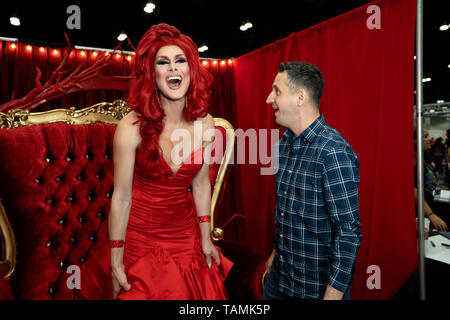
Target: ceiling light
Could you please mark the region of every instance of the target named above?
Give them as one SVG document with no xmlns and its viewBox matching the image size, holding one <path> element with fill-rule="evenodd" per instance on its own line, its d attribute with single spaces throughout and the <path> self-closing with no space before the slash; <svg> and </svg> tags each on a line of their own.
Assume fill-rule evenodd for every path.
<svg viewBox="0 0 450 320">
<path fill-rule="evenodd" d="M 437 103 L 444 103 L 444 100 L 437 100 Z"/>
<path fill-rule="evenodd" d="M 431 80 L 431 78 L 424 78 L 423 77 L 422 82 L 430 82 Z"/>
<path fill-rule="evenodd" d="M 152 2 L 148 2 L 144 8 L 144 11 L 147 13 L 152 13 L 156 7 L 156 5 Z"/>
<path fill-rule="evenodd" d="M 20 19 L 14 16 L 12 17 L 10 17 L 10 24 L 15 26 L 19 26 L 21 25 L 20 20 Z"/>
<path fill-rule="evenodd" d="M 443 25 L 441 25 L 439 29 L 442 31 L 444 31 L 448 30 L 450 26 L 445 24 Z"/>
<path fill-rule="evenodd" d="M 448 68 L 450 68 L 450 64 L 449 63 Z"/>
<path fill-rule="evenodd" d="M 253 27 L 253 25 L 249 20 L 245 20 L 247 21 L 244 21 L 240 27 L 240 29 L 241 31 L 245 31 Z"/>
<path fill-rule="evenodd" d="M 208 45 L 207 47 L 204 43 L 203 45 L 199 47 L 198 51 L 200 52 L 204 52 L 208 50 Z"/>
<path fill-rule="evenodd" d="M 414 56 L 414 60 L 416 60 L 416 56 Z"/>
<path fill-rule="evenodd" d="M 123 41 L 127 39 L 127 35 L 123 32 L 121 32 L 117 38 L 119 41 Z"/>
</svg>

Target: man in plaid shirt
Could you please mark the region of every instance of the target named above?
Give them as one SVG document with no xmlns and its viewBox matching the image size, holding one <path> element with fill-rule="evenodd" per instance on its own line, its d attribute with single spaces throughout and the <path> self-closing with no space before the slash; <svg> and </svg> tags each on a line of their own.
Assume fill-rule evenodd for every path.
<svg viewBox="0 0 450 320">
<path fill-rule="evenodd" d="M 275 174 L 277 199 L 277 203 L 274 215 L 276 232 L 273 251 L 266 264 L 269 273 L 263 293 L 263 299 L 350 299 L 349 293 L 357 251 L 361 242 L 358 196 L 359 172 L 359 164 L 358 157 L 343 136 L 327 124 L 319 110 L 320 100 L 324 85 L 323 76 L 318 68 L 305 62 L 290 62 L 281 64 L 267 101 L 275 110 L 276 123 L 287 128 L 278 143 L 278 169 Z"/>
</svg>

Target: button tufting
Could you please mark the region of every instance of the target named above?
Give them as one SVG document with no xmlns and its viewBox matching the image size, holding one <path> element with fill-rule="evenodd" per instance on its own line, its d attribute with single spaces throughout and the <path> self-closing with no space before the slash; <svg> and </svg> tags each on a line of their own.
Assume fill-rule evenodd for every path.
<svg viewBox="0 0 450 320">
<path fill-rule="evenodd" d="M 78 219 L 78 220 L 80 223 L 84 223 L 86 220 L 85 216 L 80 216 Z"/>
<path fill-rule="evenodd" d="M 50 199 L 46 200 L 46 203 L 49 204 L 53 204 L 54 202 L 54 200 L 53 199 Z"/>
<path fill-rule="evenodd" d="M 50 287 L 49 290 L 49 294 L 53 295 L 55 291 L 53 287 Z"/>
<path fill-rule="evenodd" d="M 77 176 L 77 179 L 80 180 L 80 181 L 84 179 L 83 175 L 81 174 Z"/>
<path fill-rule="evenodd" d="M 105 154 L 104 157 L 106 159 L 108 159 L 110 156 L 107 154 Z"/>
<path fill-rule="evenodd" d="M 66 161 L 70 162 L 72 159 L 70 156 L 67 156 L 66 159 Z"/>
<path fill-rule="evenodd" d="M 91 236 L 89 238 L 90 241 L 94 242 L 98 239 L 97 238 L 95 234 L 91 234 Z"/>
<path fill-rule="evenodd" d="M 62 217 L 58 222 L 59 225 L 63 225 L 65 222 L 65 221 Z"/>
<path fill-rule="evenodd" d="M 51 241 L 47 241 L 45 245 L 46 245 L 47 248 L 51 247 L 52 244 Z"/>
<path fill-rule="evenodd" d="M 94 198 L 94 194 L 92 193 L 93 194 L 88 195 L 87 199 L 90 201 L 92 201 Z"/>
<path fill-rule="evenodd" d="M 100 180 L 101 176 L 100 174 L 96 174 L 95 176 L 98 180 L 99 178 Z"/>
<path fill-rule="evenodd" d="M 73 244 L 77 243 L 77 240 L 73 237 L 71 237 L 70 240 L 71 243 Z"/>
<path fill-rule="evenodd" d="M 86 257 L 82 257 L 80 260 L 81 263 L 85 263 L 87 259 Z"/>
<path fill-rule="evenodd" d="M 55 179 L 56 182 L 61 182 L 62 180 L 62 178 L 60 177 L 58 177 L 56 178 Z"/>
<path fill-rule="evenodd" d="M 73 197 L 69 197 L 68 196 L 67 201 L 73 203 L 74 201 L 74 197 L 72 196 Z"/>
<path fill-rule="evenodd" d="M 89 159 L 90 157 L 89 153 L 88 155 L 87 153 L 85 156 L 86 159 Z"/>
<path fill-rule="evenodd" d="M 38 178 L 39 179 L 35 179 L 34 182 L 37 184 L 41 184 L 41 180 Z"/>
<path fill-rule="evenodd" d="M 107 194 L 106 192 L 106 197 L 109 198 L 111 197 L 111 193 L 109 191 Z"/>
<path fill-rule="evenodd" d="M 48 163 L 51 161 L 49 157 L 45 158 L 45 161 Z"/>
<path fill-rule="evenodd" d="M 62 260 L 61 262 L 59 262 L 58 266 L 61 268 L 63 268 L 65 264 L 64 263 Z"/>
<path fill-rule="evenodd" d="M 96 214 L 97 218 L 103 219 L 102 218 L 106 217 L 105 216 L 104 212 L 99 212 L 98 214 L 97 212 L 97 216 Z"/>
</svg>

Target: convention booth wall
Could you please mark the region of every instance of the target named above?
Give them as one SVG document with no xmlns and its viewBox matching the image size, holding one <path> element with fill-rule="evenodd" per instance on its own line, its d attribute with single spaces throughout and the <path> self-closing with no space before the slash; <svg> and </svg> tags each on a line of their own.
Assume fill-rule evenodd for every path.
<svg viewBox="0 0 450 320">
<path fill-rule="evenodd" d="M 204 60 L 203 65 L 214 75 L 213 96 L 210 113 L 229 120 L 234 127 L 244 130 L 279 129 L 279 137 L 285 129 L 275 125 L 272 107 L 265 103 L 281 61 L 305 61 L 319 66 L 325 78 L 325 87 L 320 109 L 327 122 L 341 133 L 353 147 L 360 160 L 360 211 L 363 239 L 358 255 L 351 295 L 353 299 L 391 299 L 418 266 L 418 255 L 413 192 L 414 176 L 413 126 L 414 84 L 414 36 L 416 0 L 379 0 L 361 7 L 232 60 Z M 275 207 L 275 188 L 273 175 L 260 175 L 265 163 L 232 165 L 226 191 L 219 207 L 221 220 L 216 225 L 226 224 L 225 239 L 251 249 L 262 255 L 269 255 L 273 239 L 273 211 Z M 36 86 L 37 66 L 41 72 L 40 80 L 43 84 L 60 63 L 66 49 L 29 47 L 25 44 L 0 41 L 0 105 L 10 100 L 13 93 L 16 98 L 23 97 Z M 92 90 L 73 93 L 41 106 L 36 111 L 72 106 L 83 108 L 104 101 L 112 101 L 119 98 L 126 99 L 126 87 L 119 90 Z M 113 63 L 102 71 L 105 75 L 130 76 L 134 55 L 123 55 L 111 57 Z M 96 58 L 91 51 L 74 50 L 66 65 L 68 74 L 80 65 L 92 66 Z M 380 9 L 380 29 L 370 29 L 368 20 L 375 18 L 367 9 L 372 4 Z M 379 275 L 380 287 L 374 287 L 374 278 Z M 267 145 L 270 151 L 272 144 L 268 138 Z M 248 155 L 249 144 L 244 148 Z M 230 223 L 229 219 L 240 214 Z"/>
</svg>

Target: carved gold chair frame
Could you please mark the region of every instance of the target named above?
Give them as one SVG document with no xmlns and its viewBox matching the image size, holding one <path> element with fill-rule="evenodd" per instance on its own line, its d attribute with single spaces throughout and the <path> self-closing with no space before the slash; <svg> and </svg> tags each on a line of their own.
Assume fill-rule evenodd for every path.
<svg viewBox="0 0 450 320">
<path fill-rule="evenodd" d="M 0 130 L 4 129 L 9 130 L 23 126 L 32 125 L 44 124 L 56 122 L 65 122 L 73 125 L 100 122 L 116 124 L 127 114 L 132 110 L 127 106 L 123 100 L 117 100 L 111 103 L 109 102 L 103 102 L 83 109 L 77 110 L 73 107 L 66 109 L 55 109 L 47 111 L 31 113 L 29 110 L 11 110 L 7 113 L 0 112 Z M 211 207 L 211 234 L 213 239 L 217 241 L 223 238 L 223 230 L 214 226 L 214 215 L 217 204 L 231 157 L 233 153 L 235 138 L 233 126 L 227 120 L 220 118 L 214 118 L 215 126 L 224 128 L 226 132 L 226 146 L 219 169 L 212 194 Z M 0 234 L 3 246 L 2 256 L 0 262 L 0 279 L 7 278 L 13 273 L 16 263 L 16 246 L 14 233 L 6 215 L 5 209 L 0 200 Z"/>
</svg>

